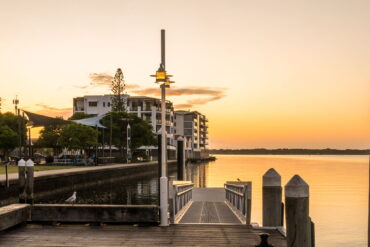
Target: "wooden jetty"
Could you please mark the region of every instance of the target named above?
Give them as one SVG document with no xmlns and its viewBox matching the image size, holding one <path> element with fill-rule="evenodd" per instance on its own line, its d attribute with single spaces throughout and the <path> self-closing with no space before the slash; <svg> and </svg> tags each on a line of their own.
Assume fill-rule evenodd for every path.
<svg viewBox="0 0 370 247">
<path fill-rule="evenodd" d="M 168 185 L 170 226 L 159 227 L 160 219 L 160 207 L 156 205 L 95 205 L 33 204 L 33 177 L 23 188 L 27 193 L 27 200 L 30 204 L 15 204 L 0 208 L 0 219 L 7 224 L 1 224 L 0 240 L 1 246 L 150 246 L 206 246 L 287 247 L 315 247 L 314 225 L 309 216 L 309 187 L 301 177 L 295 175 L 284 188 L 285 192 L 285 206 L 281 202 L 282 192 L 280 175 L 274 170 L 270 169 L 263 177 L 264 209 L 264 226 L 260 227 L 256 224 L 251 224 L 252 183 L 248 181 L 226 181 L 223 188 L 194 188 L 194 184 L 190 181 L 175 181 L 171 178 Z M 287 235 L 282 231 L 284 210 L 285 208 Z M 28 224 L 19 227 L 24 221 Z M 24 193 L 19 191 L 20 196 Z"/>
<path fill-rule="evenodd" d="M 275 247 L 286 247 L 286 242 L 283 236 L 275 230 L 255 230 L 243 225 L 172 225 L 168 227 L 149 226 L 141 227 L 118 225 L 93 226 L 79 225 L 64 225 L 56 226 L 33 224 L 26 225 L 0 233 L 0 242 L 2 247 L 25 246 L 33 247 L 54 246 L 77 246 L 75 247 L 97 246 L 101 247 L 108 246 L 190 246 L 233 246 L 254 247 L 260 243 L 259 234 L 265 232 L 270 233 L 269 243 Z"/>
</svg>

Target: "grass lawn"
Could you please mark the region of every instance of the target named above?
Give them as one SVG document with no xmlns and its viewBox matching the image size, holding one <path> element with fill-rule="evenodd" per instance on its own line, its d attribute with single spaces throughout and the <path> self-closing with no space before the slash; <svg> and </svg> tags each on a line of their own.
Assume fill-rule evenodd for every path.
<svg viewBox="0 0 370 247">
<path fill-rule="evenodd" d="M 78 168 L 82 168 L 86 166 L 37 166 L 37 164 L 34 168 L 34 171 L 41 171 L 52 170 L 63 169 Z M 13 165 L 9 165 L 11 166 L 8 166 L 8 173 L 17 173 L 18 171 L 18 167 Z M 5 174 L 5 165 L 0 165 L 0 174 Z"/>
</svg>

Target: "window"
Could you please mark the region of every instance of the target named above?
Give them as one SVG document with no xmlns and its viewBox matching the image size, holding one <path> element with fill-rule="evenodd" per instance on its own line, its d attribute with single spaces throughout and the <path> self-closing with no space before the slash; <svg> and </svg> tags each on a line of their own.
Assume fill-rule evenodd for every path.
<svg viewBox="0 0 370 247">
<path fill-rule="evenodd" d="M 88 102 L 89 107 L 97 107 L 98 102 L 96 101 L 92 101 Z"/>
<path fill-rule="evenodd" d="M 109 101 L 107 105 L 108 105 L 109 108 L 111 105 L 111 103 Z"/>
<path fill-rule="evenodd" d="M 105 102 L 103 102 L 103 107 L 105 107 Z"/>
</svg>

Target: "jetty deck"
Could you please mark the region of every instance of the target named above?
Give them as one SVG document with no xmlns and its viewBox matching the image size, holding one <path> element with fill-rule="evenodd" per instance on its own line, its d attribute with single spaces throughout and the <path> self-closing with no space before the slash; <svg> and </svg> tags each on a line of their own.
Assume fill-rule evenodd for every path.
<svg viewBox="0 0 370 247">
<path fill-rule="evenodd" d="M 225 188 L 194 188 L 192 192 L 194 197 L 190 206 L 179 222 L 181 224 L 243 224 L 240 220 L 232 211 L 225 201 Z"/>
<path fill-rule="evenodd" d="M 286 247 L 286 240 L 277 230 L 256 230 L 244 225 L 173 225 L 169 227 L 148 226 L 144 227 L 137 226 L 113 225 L 97 226 L 75 225 L 64 225 L 56 226 L 33 224 L 26 224 L 28 225 L 16 227 L 0 233 L 0 246 L 5 247 L 22 246 L 26 247 L 63 246 L 77 246 L 75 247 L 97 246 L 101 247 L 108 246 L 208 246 L 235 246 L 254 247 L 260 243 L 259 234 L 265 232 L 270 233 L 269 243 L 276 247 Z"/>
</svg>

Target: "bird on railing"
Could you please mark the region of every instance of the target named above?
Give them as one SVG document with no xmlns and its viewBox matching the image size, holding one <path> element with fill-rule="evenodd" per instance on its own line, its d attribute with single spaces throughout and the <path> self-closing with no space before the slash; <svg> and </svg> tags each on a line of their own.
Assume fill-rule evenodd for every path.
<svg viewBox="0 0 370 247">
<path fill-rule="evenodd" d="M 65 202 L 74 204 L 74 202 L 75 202 L 77 198 L 76 195 L 76 191 L 74 191 L 72 196 L 65 200 Z"/>
<path fill-rule="evenodd" d="M 238 177 L 237 180 L 239 183 L 241 181 Z"/>
</svg>

